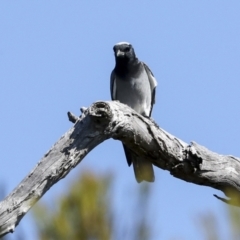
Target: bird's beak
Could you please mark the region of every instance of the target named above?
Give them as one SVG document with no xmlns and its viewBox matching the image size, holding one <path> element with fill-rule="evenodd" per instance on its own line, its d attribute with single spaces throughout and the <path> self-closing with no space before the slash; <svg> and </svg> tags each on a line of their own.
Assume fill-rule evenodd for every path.
<svg viewBox="0 0 240 240">
<path fill-rule="evenodd" d="M 120 50 L 117 50 L 116 56 L 118 57 L 122 57 L 126 54 Z"/>
</svg>

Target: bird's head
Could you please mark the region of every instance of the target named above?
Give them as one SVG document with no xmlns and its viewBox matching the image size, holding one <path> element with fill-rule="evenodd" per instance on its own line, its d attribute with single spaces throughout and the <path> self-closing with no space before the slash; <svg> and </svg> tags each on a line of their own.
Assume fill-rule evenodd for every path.
<svg viewBox="0 0 240 240">
<path fill-rule="evenodd" d="M 135 59 L 136 57 L 134 50 L 131 44 L 127 42 L 118 42 L 113 48 L 114 54 L 117 62 L 118 61 L 127 61 L 127 62 Z"/>
</svg>

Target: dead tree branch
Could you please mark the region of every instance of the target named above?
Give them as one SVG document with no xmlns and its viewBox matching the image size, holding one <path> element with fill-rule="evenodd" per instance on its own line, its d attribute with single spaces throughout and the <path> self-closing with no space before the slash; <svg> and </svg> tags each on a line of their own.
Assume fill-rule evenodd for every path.
<svg viewBox="0 0 240 240">
<path fill-rule="evenodd" d="M 167 170 L 174 176 L 185 181 L 207 186 L 223 191 L 231 199 L 228 200 L 217 197 L 227 203 L 240 206 L 240 159 L 232 156 L 224 156 L 210 151 L 204 147 L 194 142 L 188 144 L 173 136 L 160 128 L 150 119 L 144 118 L 128 107 L 118 102 L 96 102 L 91 107 L 82 110 L 82 114 L 79 118 L 70 113 L 68 115 L 71 121 L 76 122 L 72 128 L 62 136 L 44 156 L 37 165 L 23 180 L 0 204 L 0 236 L 13 232 L 15 228 L 27 212 L 52 186 L 67 175 L 91 150 L 102 142 L 110 138 L 122 141 L 137 154 L 147 158 L 156 166 L 162 169 Z"/>
</svg>

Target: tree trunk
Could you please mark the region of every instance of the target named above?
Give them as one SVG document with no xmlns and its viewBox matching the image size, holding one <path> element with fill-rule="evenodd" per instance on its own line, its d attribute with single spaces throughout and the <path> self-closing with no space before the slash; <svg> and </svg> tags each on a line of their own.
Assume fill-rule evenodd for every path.
<svg viewBox="0 0 240 240">
<path fill-rule="evenodd" d="M 206 148 L 194 142 L 188 144 L 159 128 L 153 121 L 138 114 L 130 108 L 118 102 L 97 102 L 87 109 L 82 110 L 82 115 L 77 119 L 73 115 L 69 114 L 70 119 L 76 122 L 73 127 L 60 138 L 54 145 L 43 157 L 37 165 L 22 181 L 4 200 L 0 202 L 0 237 L 14 230 L 22 218 L 34 204 L 37 201 L 43 196 L 45 192 L 61 179 L 65 177 L 92 149 L 105 140 L 111 138 L 121 141 L 137 154 L 148 159 L 156 166 L 162 169 L 170 171 L 173 176 L 183 180 L 197 184 L 211 187 L 222 191 L 232 199 L 226 200 L 217 196 L 216 197 L 232 205 L 240 206 L 240 159 L 232 156 L 224 156 L 210 151 Z"/>
</svg>

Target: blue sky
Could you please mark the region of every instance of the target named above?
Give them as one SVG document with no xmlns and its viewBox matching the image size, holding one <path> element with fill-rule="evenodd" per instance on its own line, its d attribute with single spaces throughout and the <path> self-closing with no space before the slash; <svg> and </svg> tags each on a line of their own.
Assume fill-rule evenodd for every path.
<svg viewBox="0 0 240 240">
<path fill-rule="evenodd" d="M 240 126 L 240 113 L 239 109 L 240 95 L 240 1 L 193 1 L 189 0 L 141 1 L 11 1 L 2 0 L 0 4 L 0 58 L 1 160 L 0 180 L 4 185 L 8 194 L 24 177 L 70 126 L 65 113 L 70 110 L 78 115 L 81 106 L 89 106 L 96 100 L 110 100 L 109 79 L 110 73 L 114 66 L 113 45 L 121 40 L 131 42 L 139 59 L 147 63 L 158 81 L 156 101 L 153 111 L 153 118 L 162 128 L 186 142 L 195 141 L 218 153 L 240 156 L 239 140 Z M 149 214 L 154 216 L 149 218 L 155 229 L 154 239 L 202 239 L 201 232 L 196 223 L 196 219 L 204 213 L 213 213 L 219 221 L 219 228 L 224 239 L 228 233 L 226 221 L 227 213 L 226 206 L 214 198 L 213 194 L 224 195 L 215 189 L 191 184 L 174 178 L 168 172 L 155 168 L 156 182 L 152 184 L 151 207 Z M 90 168 L 98 172 L 112 172 L 116 175 L 115 204 L 118 208 L 127 211 L 128 190 L 137 187 L 132 168 L 128 168 L 120 142 L 110 140 L 105 142 L 92 151 L 77 168 L 55 186 L 42 198 L 51 203 L 56 195 L 64 192 L 71 180 L 75 178 L 80 169 Z M 30 213 L 20 223 L 29 239 L 33 239 L 35 232 Z"/>
</svg>

